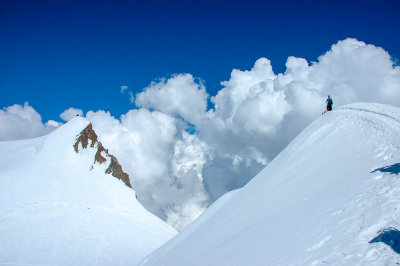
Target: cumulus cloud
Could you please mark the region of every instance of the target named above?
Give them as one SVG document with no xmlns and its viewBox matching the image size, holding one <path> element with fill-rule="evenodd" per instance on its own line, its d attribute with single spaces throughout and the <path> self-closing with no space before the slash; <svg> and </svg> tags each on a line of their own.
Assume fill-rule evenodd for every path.
<svg viewBox="0 0 400 266">
<path fill-rule="evenodd" d="M 194 123 L 198 121 L 207 109 L 207 103 L 208 95 L 204 86 L 201 81 L 196 82 L 196 81 L 191 74 L 178 74 L 167 80 L 163 79 L 158 82 L 152 82 L 149 87 L 145 88 L 143 92 L 136 97 L 135 102 L 138 107 L 151 108 L 173 116 L 179 115 L 188 122 Z"/>
<path fill-rule="evenodd" d="M 291 110 L 291 106 L 286 102 L 284 91 L 274 90 L 273 82 L 276 77 L 272 70 L 271 62 L 265 58 L 261 58 L 255 62 L 254 67 L 249 71 L 233 70 L 229 81 L 222 82 L 223 87 L 212 100 L 215 106 L 213 118 L 222 120 L 231 130 L 240 134 L 248 134 L 257 133 L 266 134 L 274 132 L 286 113 Z"/>
<path fill-rule="evenodd" d="M 38 137 L 46 134 L 50 132 L 60 125 L 58 122 L 50 120 L 45 124 L 43 124 L 40 114 L 36 112 L 36 110 L 25 101 L 24 105 L 15 104 L 11 106 L 3 108 L 0 112 L 0 140 L 13 140 L 31 138 Z"/>
<path fill-rule="evenodd" d="M 357 101 L 370 101 L 382 102 L 397 105 L 399 98 L 399 87 L 400 77 L 399 75 L 400 67 L 393 67 L 394 62 L 391 59 L 390 55 L 384 49 L 353 39 L 347 39 L 332 46 L 331 50 L 319 57 L 319 62 L 310 67 L 309 81 L 318 89 L 325 93 L 331 92 L 341 104 Z"/>
<path fill-rule="evenodd" d="M 300 131 L 321 114 L 328 94 L 333 97 L 334 107 L 357 101 L 377 102 L 400 106 L 400 68 L 383 48 L 349 38 L 335 44 L 315 62 L 309 62 L 305 59 L 291 56 L 287 59 L 285 72 L 275 74 L 268 58 L 259 58 L 250 70 L 233 69 L 229 80 L 222 82 L 222 89 L 210 99 L 213 106 L 207 106 L 208 94 L 202 81 L 189 74 L 178 74 L 153 82 L 134 98 L 130 95 L 139 109 L 130 110 L 119 118 L 115 118 L 107 111 L 88 111 L 86 118 L 91 121 L 103 144 L 115 154 L 131 177 L 140 202 L 148 209 L 179 230 L 183 228 L 201 213 L 210 204 L 226 192 L 243 186 L 274 158 Z M 41 134 L 50 126 L 58 126 L 50 121 L 43 126 L 39 115 L 30 105 L 9 107 L 0 112 L 0 135 L 7 130 L 15 132 L 30 132 L 22 122 L 14 125 L 13 121 L 31 121 L 27 125 Z M 130 88 L 123 86 L 120 93 L 128 93 Z"/>
<path fill-rule="evenodd" d="M 83 116 L 83 111 L 80 109 L 76 109 L 72 107 L 65 110 L 60 114 L 60 118 L 67 122 L 77 116 L 77 115 L 82 116 Z"/>
<path fill-rule="evenodd" d="M 195 136 L 185 132 L 185 125 L 181 120 L 157 111 L 150 111 L 146 109 L 129 110 L 119 121 L 111 116 L 109 112 L 101 111 L 87 113 L 86 118 L 92 122 L 95 130 L 105 147 L 109 148 L 111 152 L 117 156 L 124 168 L 132 178 L 132 182 L 140 201 L 145 207 L 177 228 L 181 229 L 196 217 L 206 208 L 208 200 L 202 181 L 202 168 L 206 161 L 208 147 Z"/>
</svg>

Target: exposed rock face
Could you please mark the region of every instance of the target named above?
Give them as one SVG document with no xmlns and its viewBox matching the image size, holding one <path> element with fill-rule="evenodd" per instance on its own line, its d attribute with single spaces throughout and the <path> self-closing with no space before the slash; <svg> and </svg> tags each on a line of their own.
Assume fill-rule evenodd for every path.
<svg viewBox="0 0 400 266">
<path fill-rule="evenodd" d="M 78 154 L 80 145 L 81 144 L 83 149 L 87 148 L 89 144 L 90 139 L 90 147 L 94 148 L 98 147 L 95 156 L 93 166 L 96 162 L 102 164 L 107 162 L 107 158 L 109 158 L 110 163 L 108 167 L 105 172 L 107 174 L 111 174 L 115 177 L 122 180 L 128 187 L 132 188 L 130 181 L 129 175 L 123 171 L 122 167 L 119 163 L 116 157 L 110 154 L 109 154 L 108 150 L 103 147 L 102 143 L 98 141 L 98 137 L 92 127 L 91 122 L 77 137 L 77 139 L 74 145 L 74 149 Z"/>
</svg>

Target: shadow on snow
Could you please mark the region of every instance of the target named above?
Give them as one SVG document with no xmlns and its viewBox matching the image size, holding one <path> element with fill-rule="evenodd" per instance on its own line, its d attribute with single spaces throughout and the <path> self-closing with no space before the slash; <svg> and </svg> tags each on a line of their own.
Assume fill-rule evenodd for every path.
<svg viewBox="0 0 400 266">
<path fill-rule="evenodd" d="M 370 241 L 368 242 L 370 243 L 374 243 L 381 242 L 391 247 L 393 251 L 399 254 L 400 254 L 400 231 L 399 231 L 395 228 L 388 228 L 382 230 L 378 232 L 379 235 Z"/>
<path fill-rule="evenodd" d="M 393 174 L 399 175 L 400 171 L 400 163 L 397 163 L 395 164 L 378 168 L 372 171 L 371 173 L 374 173 L 378 171 L 381 172 L 385 172 Z"/>
</svg>

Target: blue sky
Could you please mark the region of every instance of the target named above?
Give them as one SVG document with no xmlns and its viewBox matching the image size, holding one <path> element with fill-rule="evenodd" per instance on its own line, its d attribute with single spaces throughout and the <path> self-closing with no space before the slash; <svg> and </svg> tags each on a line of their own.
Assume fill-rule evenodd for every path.
<svg viewBox="0 0 400 266">
<path fill-rule="evenodd" d="M 265 57 L 271 60 L 275 73 L 284 72 L 287 56 L 305 57 L 308 61 L 314 61 L 337 41 L 350 37 L 382 47 L 395 57 L 400 57 L 398 20 L 399 2 L 370 0 L 361 1 L 166 1 L 0 1 L 0 87 L 1 91 L 0 108 L 27 101 L 41 114 L 44 121 L 51 119 L 59 120 L 59 114 L 71 106 L 85 110 L 107 110 L 117 117 L 135 107 L 129 101 L 127 95 L 120 94 L 121 86 L 128 86 L 134 93 L 139 92 L 156 78 L 169 76 L 174 73 L 189 73 L 204 80 L 209 94 L 214 96 L 221 87 L 220 82 L 228 79 L 233 68 L 250 69 L 258 58 Z"/>
</svg>

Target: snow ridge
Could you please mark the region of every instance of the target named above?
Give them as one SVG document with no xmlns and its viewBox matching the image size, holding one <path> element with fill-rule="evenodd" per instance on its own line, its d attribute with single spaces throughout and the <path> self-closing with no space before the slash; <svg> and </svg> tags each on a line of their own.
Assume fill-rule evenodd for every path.
<svg viewBox="0 0 400 266">
<path fill-rule="evenodd" d="M 365 112 L 374 114 L 386 117 L 391 119 L 399 123 L 400 123 L 400 118 L 399 120 L 400 115 L 399 110 L 398 108 L 380 104 L 376 103 L 368 103 L 366 108 L 366 103 L 354 103 L 356 104 L 345 105 L 347 106 L 340 107 L 337 109 L 338 111 L 343 110 L 351 110 L 361 112 Z"/>
<path fill-rule="evenodd" d="M 392 233 L 399 229 L 400 211 L 400 181 L 399 177 L 400 149 L 399 141 L 400 137 L 400 109 L 386 105 L 367 103 L 358 103 L 342 107 L 326 114 L 312 123 L 276 157 L 273 161 L 245 186 L 227 197 L 223 197 L 210 207 L 192 224 L 145 259 L 142 265 L 321 265 L 325 264 L 354 265 L 375 265 L 398 264 L 400 260 L 394 248 L 387 245 L 383 236 L 377 237 L 382 232 L 388 232 L 388 228 L 393 228 Z"/>
</svg>

